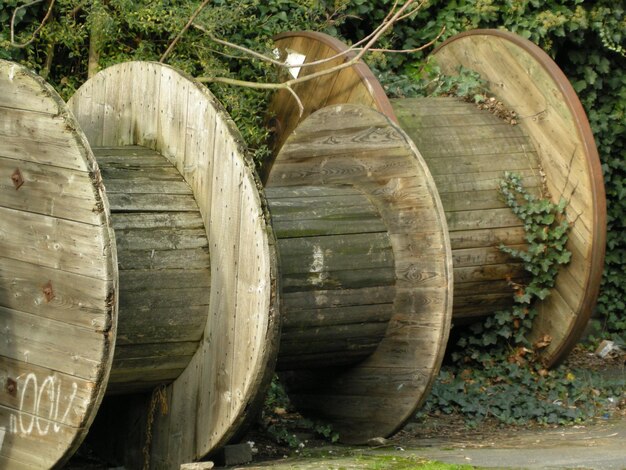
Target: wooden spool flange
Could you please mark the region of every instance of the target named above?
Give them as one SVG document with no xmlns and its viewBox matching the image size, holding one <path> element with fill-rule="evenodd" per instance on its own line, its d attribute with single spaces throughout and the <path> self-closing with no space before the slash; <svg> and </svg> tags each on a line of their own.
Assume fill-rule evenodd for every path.
<svg viewBox="0 0 626 470">
<path fill-rule="evenodd" d="M 0 351 L 2 369 L 1 468 L 49 468 L 69 457 L 84 437 L 98 409 L 108 382 L 110 393 L 145 391 L 164 383 L 168 414 L 156 416 L 152 429 L 151 465 L 158 468 L 178 468 L 181 463 L 198 459 L 230 439 L 255 408 L 272 375 L 278 341 L 276 259 L 273 236 L 252 164 L 244 157 L 241 137 L 229 117 L 206 88 L 163 64 L 131 62 L 106 69 L 81 86 L 67 107 L 48 85 L 19 66 L 0 61 L 0 164 L 7 181 L 0 186 L 0 235 L 1 272 L 0 297 L 3 327 L 8 339 Z"/>
<path fill-rule="evenodd" d="M 452 263 L 445 217 L 430 174 L 410 139 L 384 115 L 368 107 L 341 104 L 310 114 L 287 139 L 273 165 L 265 188 L 280 251 L 283 328 L 278 362 L 292 399 L 301 411 L 331 423 L 343 442 L 362 443 L 373 437 L 390 435 L 411 417 L 428 392 L 439 370 L 448 336 L 451 316 Z"/>
<path fill-rule="evenodd" d="M 476 30 L 450 38 L 433 53 L 444 73 L 455 74 L 460 65 L 476 71 L 488 82 L 491 93 L 518 114 L 519 126 L 502 125 L 495 117 L 468 104 L 445 98 L 389 101 L 377 80 L 364 64 L 299 84 L 298 93 L 305 107 L 302 118 L 325 106 L 346 103 L 360 103 L 381 110 L 392 120 L 396 120 L 415 142 L 434 177 L 447 216 L 454 259 L 455 287 L 453 316 L 455 323 L 462 323 L 466 318 L 490 313 L 506 305 L 506 278 L 519 272 L 519 268 L 498 251 L 498 244 L 517 245 L 523 244 L 523 231 L 497 196 L 497 187 L 505 169 L 521 173 L 531 190 L 538 193 L 543 176 L 549 194 L 554 202 L 563 197 L 568 200 L 567 217 L 571 224 L 568 248 L 572 253 L 572 261 L 561 270 L 550 296 L 538 305 L 539 314 L 533 327 L 531 340 L 549 336 L 552 342 L 543 352 L 545 362 L 552 366 L 563 359 L 579 338 L 588 321 L 598 294 L 603 266 L 606 231 L 606 206 L 600 162 L 587 118 L 573 89 L 556 64 L 534 44 L 514 34 L 497 30 Z M 347 47 L 340 42 L 320 33 L 298 32 L 282 34 L 276 38 L 277 47 L 287 54 L 305 56 L 305 63 L 333 56 Z M 275 139 L 277 150 L 298 123 L 296 102 L 282 90 L 272 102 L 273 128 L 282 131 Z M 300 69 L 300 75 L 318 71 L 323 65 Z"/>
</svg>

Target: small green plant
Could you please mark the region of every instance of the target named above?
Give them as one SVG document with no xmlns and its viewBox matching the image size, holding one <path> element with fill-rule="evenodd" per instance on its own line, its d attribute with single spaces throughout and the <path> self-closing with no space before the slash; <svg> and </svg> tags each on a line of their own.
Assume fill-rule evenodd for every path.
<svg viewBox="0 0 626 470">
<path fill-rule="evenodd" d="M 500 186 L 500 191 L 507 204 L 524 224 L 527 249 L 518 251 L 501 245 L 500 249 L 521 260 L 531 278 L 526 285 L 512 283 L 514 302 L 512 309 L 500 311 L 464 331 L 452 354 L 454 364 L 443 369 L 421 415 L 437 411 L 445 413 L 461 412 L 469 426 L 476 426 L 485 418 L 494 418 L 505 424 L 524 424 L 532 421 L 542 424 L 564 424 L 582 421 L 610 408 L 624 396 L 623 383 L 607 383 L 599 376 L 591 372 L 578 372 L 562 367 L 549 371 L 542 365 L 538 352 L 550 344 L 550 338 L 543 338 L 531 345 L 527 337 L 537 312 L 534 303 L 547 297 L 561 266 L 569 262 L 572 254 L 566 248 L 569 226 L 565 216 L 566 201 L 562 200 L 555 204 L 545 198 L 533 196 L 523 188 L 521 176 L 507 172 Z"/>
<path fill-rule="evenodd" d="M 537 313 L 533 303 L 545 299 L 553 286 L 560 267 L 570 262 L 571 254 L 566 247 L 568 236 L 569 224 L 565 217 L 565 209 L 567 202 L 563 199 L 556 205 L 548 199 L 534 196 L 523 188 L 521 177 L 514 173 L 506 172 L 500 186 L 500 191 L 507 205 L 523 223 L 527 245 L 527 250 L 519 250 L 500 245 L 501 250 L 522 261 L 524 268 L 530 275 L 530 281 L 526 284 L 519 284 L 509 281 L 513 290 L 514 305 L 510 309 L 497 312 L 483 321 L 474 324 L 468 329 L 469 334 L 463 335 L 458 342 L 458 348 L 453 354 L 453 359 L 465 363 L 476 363 L 485 367 L 503 359 L 519 362 L 534 362 L 536 350 L 549 346 L 550 338 L 544 338 L 534 345 L 530 344 L 527 337 Z"/>
<path fill-rule="evenodd" d="M 330 424 L 303 418 L 292 410 L 292 406 L 288 396 L 284 388 L 280 382 L 278 376 L 274 376 L 267 394 L 261 416 L 260 425 L 275 442 L 286 445 L 292 449 L 296 449 L 305 447 L 305 443 L 298 437 L 298 433 L 305 431 L 312 432 L 329 442 L 334 443 L 338 441 L 339 437 L 338 433 L 333 430 Z"/>
<path fill-rule="evenodd" d="M 458 67 L 456 75 L 447 75 L 442 72 L 433 57 L 432 58 L 418 66 L 408 66 L 405 74 L 377 71 L 378 77 L 388 95 L 397 98 L 436 96 L 452 96 L 476 103 L 483 103 L 487 98 L 487 88 L 486 83 L 477 72 L 462 66 Z"/>
</svg>

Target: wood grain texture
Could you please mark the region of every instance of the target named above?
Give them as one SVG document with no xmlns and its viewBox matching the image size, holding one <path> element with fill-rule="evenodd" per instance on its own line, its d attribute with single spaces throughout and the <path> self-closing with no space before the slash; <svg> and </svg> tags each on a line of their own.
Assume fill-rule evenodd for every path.
<svg viewBox="0 0 626 470">
<path fill-rule="evenodd" d="M 426 395 L 439 368 L 447 340 L 451 312 L 452 262 L 447 228 L 442 208 L 431 177 L 418 151 L 402 131 L 382 114 L 363 106 L 328 106 L 312 114 L 290 135 L 274 162 L 267 181 L 267 190 L 273 205 L 276 196 L 278 232 L 289 238 L 294 232 L 280 229 L 281 225 L 289 220 L 291 210 L 297 213 L 302 204 L 287 205 L 280 197 L 291 192 L 297 198 L 311 197 L 311 187 L 318 187 L 329 198 L 347 188 L 362 194 L 371 202 L 383 223 L 395 260 L 393 268 L 395 289 L 381 282 L 376 286 L 307 290 L 298 287 L 283 294 L 286 317 L 284 340 L 288 351 L 300 355 L 301 362 L 285 360 L 292 399 L 303 412 L 327 418 L 345 442 L 363 442 L 372 437 L 391 434 L 409 418 Z M 298 268 L 297 256 L 291 257 L 306 240 L 334 239 L 335 235 L 323 236 L 325 224 L 317 223 L 310 237 L 279 239 L 279 245 L 288 239 L 287 259 L 281 262 L 289 272 L 312 270 Z M 330 364 L 338 353 L 344 355 L 348 363 L 363 353 L 358 347 L 375 351 L 357 364 L 343 368 L 318 367 L 326 361 Z M 364 206 L 345 196 L 346 207 L 336 204 L 339 219 L 352 210 L 365 214 Z M 307 343 L 293 339 L 292 333 L 301 320 L 309 324 Z M 363 266 L 375 261 L 363 256 L 341 264 L 347 268 Z M 322 219 L 333 215 L 323 202 L 315 213 Z M 392 305 L 391 316 L 383 315 L 376 305 Z M 300 228 L 305 236 L 308 220 L 304 220 Z M 388 320 L 383 333 L 379 320 Z M 318 348 L 317 354 L 307 355 L 307 350 Z M 411 371 L 397 376 L 399 369 Z M 350 234 L 345 240 L 357 242 Z M 355 415 L 360 415 L 357 427 L 354 420 Z M 296 337 L 304 337 L 305 332 L 297 332 Z"/>
<path fill-rule="evenodd" d="M 524 186 L 537 193 L 542 184 L 541 177 L 524 165 L 526 159 L 538 162 L 545 172 L 547 187 L 552 198 L 557 201 L 563 196 L 568 202 L 567 216 L 572 225 L 568 247 L 573 253 L 572 263 L 559 274 L 554 292 L 555 300 L 544 301 L 532 333 L 534 339 L 549 334 L 554 338 L 544 355 L 547 364 L 555 365 L 564 358 L 579 338 L 597 299 L 602 272 L 606 237 L 606 205 L 601 167 L 589 123 L 581 104 L 569 82 L 551 58 L 532 43 L 514 34 L 500 30 L 477 30 L 455 35 L 433 52 L 445 73 L 455 74 L 460 65 L 478 72 L 489 84 L 492 94 L 517 113 L 520 123 L 516 128 L 496 122 L 488 112 L 478 113 L 465 103 L 443 98 L 421 102 L 419 108 L 410 100 L 394 100 L 392 111 L 385 96 L 372 89 L 371 94 L 391 120 L 403 114 L 402 128 L 418 141 L 418 147 L 426 156 L 447 214 L 460 211 L 501 208 L 493 194 L 505 168 L 521 174 Z M 474 230 L 450 232 L 453 249 L 495 246 L 502 242 L 523 243 L 521 227 L 481 228 L 478 219 Z M 312 49 L 312 42 L 337 43 L 319 33 L 289 32 L 289 40 L 304 50 Z M 507 158 L 485 164 L 485 155 L 507 148 Z M 303 99 L 307 104 L 305 114 L 323 104 L 304 95 Z M 474 173 L 474 179 L 468 179 L 457 171 L 459 164 Z M 344 103 L 369 103 L 369 101 L 354 101 L 345 93 L 342 97 Z M 362 79 L 362 88 L 371 85 L 373 78 Z M 465 317 L 467 306 L 454 313 Z M 568 305 L 566 315 L 555 309 Z M 334 45 L 336 51 L 345 50 L 346 45 Z M 466 149 L 477 158 L 467 159 Z M 569 304 L 562 296 L 569 291 Z M 287 101 L 276 99 L 286 106 Z"/>
<path fill-rule="evenodd" d="M 527 277 L 520 262 L 504 255 L 499 249 L 500 245 L 524 250 L 526 245 L 516 229 L 522 229 L 522 223 L 506 205 L 498 190 L 505 171 L 523 172 L 535 176 L 538 184 L 541 171 L 534 146 L 521 127 L 504 124 L 500 118 L 480 110 L 470 103 L 462 102 L 454 98 L 392 99 L 392 105 L 401 125 L 419 148 L 435 179 L 443 203 L 451 239 L 465 239 L 481 232 L 493 233 L 494 229 L 501 233 L 497 244 L 492 237 L 475 238 L 471 248 L 460 247 L 453 241 L 455 287 L 470 281 L 476 290 L 473 295 L 468 296 L 455 289 L 453 318 L 461 318 L 486 316 L 496 311 L 513 305 L 513 288 L 505 282 L 507 278 L 518 278 L 524 282 Z M 445 122 L 440 118 L 453 112 L 468 117 L 461 124 L 453 126 L 446 122 L 441 128 L 432 126 L 430 115 L 438 122 Z M 467 191 L 479 182 L 490 183 L 489 187 L 482 186 L 480 191 Z M 463 207 L 458 207 L 460 198 L 454 196 L 460 192 L 462 196 L 469 194 Z M 541 192 L 541 186 L 533 186 L 532 191 Z M 421 124 L 430 126 L 422 129 Z M 471 196 L 478 192 L 478 197 Z"/>
<path fill-rule="evenodd" d="M 335 74 L 330 74 L 296 85 L 293 89 L 303 101 L 304 111 L 299 117 L 297 103 L 292 95 L 284 90 L 275 95 L 270 106 L 269 115 L 271 116 L 270 127 L 275 129 L 273 146 L 276 153 L 281 149 L 287 138 L 304 119 L 313 112 L 326 106 L 348 102 L 356 103 L 368 106 L 390 115 L 391 110 L 383 89 L 369 69 L 362 63 Z M 313 32 L 287 32 L 276 36 L 275 43 L 285 60 L 290 53 L 304 55 L 304 63 L 333 58 L 340 52 L 345 51 L 346 47 L 343 43 L 327 35 Z M 339 65 L 352 57 L 350 53 L 320 64 L 298 69 L 298 77 L 303 76 Z M 269 166 L 263 170 L 261 177 L 265 180 L 269 174 Z"/>
<path fill-rule="evenodd" d="M 120 283 L 118 333 L 121 340 L 117 344 L 107 393 L 145 392 L 152 389 L 155 382 L 168 383 L 177 378 L 188 364 L 199 345 L 207 319 L 210 289 L 210 273 L 209 248 L 202 218 L 190 187 L 170 161 L 154 150 L 139 146 L 94 148 L 94 153 L 101 169 L 110 205 L 112 223 L 117 240 Z M 204 264 L 191 269 L 178 265 L 178 250 L 195 249 L 203 254 Z M 166 172 L 169 178 L 160 180 L 158 187 L 135 187 L 138 171 L 142 180 L 153 182 Z"/>
<path fill-rule="evenodd" d="M 384 336 L 393 308 L 392 300 L 396 281 L 393 251 L 385 223 L 375 207 L 365 194 L 351 186 L 283 186 L 275 188 L 268 187 L 266 193 L 278 244 L 282 291 L 293 298 L 301 294 L 314 299 L 313 305 L 296 306 L 287 302 L 283 304 L 283 324 L 277 368 L 282 370 L 351 365 L 366 358 L 373 353 Z M 346 291 L 353 292 L 355 301 L 347 316 L 345 306 L 336 306 L 344 301 Z M 379 296 L 368 295 L 372 290 L 381 287 L 389 291 L 389 302 L 382 303 Z"/>
<path fill-rule="evenodd" d="M 206 88 L 168 66 L 156 63 L 128 62 L 102 71 L 82 86 L 72 98 L 70 104 L 93 146 L 104 147 L 138 145 L 154 150 L 168 159 L 189 186 L 199 210 L 210 257 L 211 279 L 208 309 L 199 346 L 182 372 L 166 390 L 170 413 L 156 418 L 151 456 L 152 468 L 177 469 L 181 463 L 195 460 L 227 442 L 252 414 L 270 380 L 278 340 L 276 269 L 276 257 L 272 232 L 268 225 L 266 209 L 252 165 L 245 157 L 241 138 L 233 123 L 221 106 Z M 126 193 L 130 199 L 150 193 L 156 181 L 171 181 L 169 171 L 152 163 L 144 157 L 134 180 L 143 189 Z M 186 236 L 186 246 L 177 257 L 154 256 L 155 263 L 166 265 L 178 258 L 177 268 L 198 269 L 197 256 L 203 249 Z M 162 223 L 197 229 L 197 222 L 186 216 L 178 215 L 165 220 L 145 218 L 141 223 L 150 229 Z M 123 327 L 125 344 L 131 345 L 141 329 L 141 318 L 135 318 L 136 327 Z M 119 171 L 120 160 L 112 161 L 106 176 L 112 180 Z M 139 261 L 152 251 L 135 249 Z M 131 222 L 127 216 L 118 222 L 127 229 Z M 161 175 L 151 179 L 143 176 L 141 171 Z M 151 269 L 151 260 L 140 263 L 142 269 Z M 146 374 L 141 380 L 154 384 L 154 378 Z M 132 250 L 136 245 L 127 244 L 121 250 Z M 133 167 L 133 156 L 128 157 L 129 168 Z M 181 329 L 190 327 L 189 323 L 180 322 Z M 194 316 L 200 313 L 190 308 L 190 315 Z M 116 184 L 116 190 L 123 192 L 123 186 Z M 142 243 L 148 241 L 143 237 L 135 240 Z"/>
<path fill-rule="evenodd" d="M 106 199 L 97 166 L 86 139 L 63 101 L 49 85 L 19 65 L 0 60 L 0 320 L 3 336 L 0 348 L 0 426 L 3 438 L 0 442 L 0 466 L 5 469 L 58 467 L 73 454 L 87 433 L 102 400 L 112 362 L 117 320 L 117 268 L 115 243 Z"/>
<path fill-rule="evenodd" d="M 491 92 L 519 115 L 520 127 L 532 142 L 546 176 L 546 181 L 551 198 L 557 202 L 562 196 L 568 201 L 567 217 L 572 225 L 568 247 L 573 253 L 573 261 L 561 270 L 551 296 L 540 305 L 540 312 L 533 329 L 533 339 L 548 334 L 554 339 L 545 353 L 545 359 L 550 364 L 559 363 L 576 343 L 588 321 L 597 298 L 603 267 L 606 233 L 606 205 L 601 167 L 595 144 L 587 118 L 578 97 L 564 74 L 547 54 L 527 40 L 506 31 L 477 30 L 453 37 L 437 49 L 434 54 L 443 71 L 452 74 L 460 65 L 477 71 L 490 85 Z"/>
</svg>

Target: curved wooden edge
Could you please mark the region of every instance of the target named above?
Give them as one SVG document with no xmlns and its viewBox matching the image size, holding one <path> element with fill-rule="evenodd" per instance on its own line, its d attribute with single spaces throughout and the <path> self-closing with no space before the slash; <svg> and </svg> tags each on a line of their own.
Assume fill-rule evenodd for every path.
<svg viewBox="0 0 626 470">
<path fill-rule="evenodd" d="M 606 237 L 606 202 L 600 161 L 587 117 L 575 92 L 565 76 L 556 63 L 540 48 L 531 42 L 511 32 L 500 30 L 475 30 L 462 33 L 449 39 L 435 49 L 434 54 L 464 38 L 485 35 L 504 39 L 515 45 L 528 54 L 549 74 L 559 90 L 560 97 L 569 110 L 576 125 L 576 134 L 583 149 L 592 187 L 590 195 L 592 202 L 593 218 L 591 255 L 588 260 L 591 266 L 591 271 L 585 280 L 584 294 L 574 320 L 567 330 L 551 336 L 561 338 L 553 343 L 544 355 L 544 361 L 551 366 L 556 365 L 565 358 L 569 351 L 575 346 L 587 324 L 598 296 L 603 271 Z M 277 37 L 291 38 L 300 36 L 325 43 L 339 51 L 347 49 L 346 45 L 321 33 L 291 32 Z M 503 91 L 497 87 L 493 87 L 492 92 L 506 103 L 507 101 Z M 549 315 L 556 307 L 548 306 L 548 313 L 542 315 L 549 324 Z M 377 81 L 371 72 L 367 83 Z M 392 111 L 388 111 L 387 115 L 397 121 Z M 313 109 L 318 103 L 311 104 L 307 103 Z M 284 128 L 283 132 L 289 132 L 289 128 Z M 361 64 L 363 68 L 367 68 L 366 64 Z M 450 69 L 450 74 L 456 71 Z"/>
<path fill-rule="evenodd" d="M 298 115 L 297 105 L 290 93 L 285 92 L 275 94 L 269 107 L 270 122 L 267 126 L 271 128 L 274 154 L 278 153 L 286 139 L 300 122 L 313 112 L 326 106 L 346 102 L 342 92 L 345 85 L 360 88 L 351 92 L 354 96 L 358 95 L 371 97 L 373 107 L 397 122 L 390 103 L 382 86 L 366 64 L 361 62 L 347 69 L 311 80 L 294 87 L 294 91 L 303 99 L 303 113 Z M 305 32 L 284 32 L 274 38 L 277 48 L 285 47 L 304 55 L 305 62 L 311 62 L 321 59 L 327 59 L 346 51 L 348 47 L 342 42 L 324 33 L 307 31 Z M 303 73 L 318 72 L 339 64 L 341 57 L 327 63 L 301 69 Z M 313 53 L 309 56 L 308 52 L 300 47 L 306 45 L 297 43 L 299 38 L 306 38 L 313 47 Z M 262 180 L 265 182 L 271 170 L 271 158 L 260 171 Z M 354 53 L 346 53 L 344 61 L 354 57 Z M 356 84 L 350 74 L 352 72 L 357 78 Z"/>
<path fill-rule="evenodd" d="M 452 313 L 453 276 L 450 243 L 445 215 L 432 177 L 417 148 L 402 130 L 386 116 L 369 107 L 343 104 L 323 108 L 310 115 L 287 140 L 277 158 L 267 183 L 267 187 L 337 185 L 349 185 L 363 192 L 377 208 L 387 227 L 394 252 L 396 277 L 394 308 L 385 336 L 374 353 L 358 364 L 344 368 L 291 371 L 285 375 L 289 392 L 296 406 L 302 411 L 330 422 L 339 433 L 342 443 L 363 443 L 373 437 L 393 434 L 411 417 L 427 396 L 439 371 L 447 343 Z"/>
<path fill-rule="evenodd" d="M 14 262 L 37 266 L 41 272 L 20 271 L 13 280 L 22 304 L 33 294 L 28 287 L 41 288 L 41 276 L 51 276 L 56 270 L 55 283 L 48 281 L 51 298 L 32 298 L 34 305 L 49 305 L 56 313 L 25 308 L 32 315 L 27 342 L 22 338 L 13 344 L 24 349 L 24 365 L 16 368 L 22 373 L 14 379 L 15 399 L 21 398 L 20 405 L 28 404 L 27 392 L 34 386 L 36 397 L 32 399 L 37 411 L 14 409 L 15 414 L 10 414 L 12 403 L 2 403 L 3 415 L 9 418 L 0 440 L 0 466 L 7 469 L 35 466 L 61 468 L 79 448 L 95 418 L 105 393 L 113 359 L 118 316 L 118 281 L 117 252 L 108 203 L 94 155 L 72 112 L 55 90 L 45 80 L 21 65 L 0 59 L 0 121 L 17 111 L 21 113 L 17 123 L 26 131 L 24 146 L 15 143 L 15 167 L 23 169 L 23 185 L 16 190 L 26 193 L 26 206 L 17 198 L 1 196 L 3 208 L 24 212 L 25 220 L 14 220 L 19 224 L 32 224 L 30 230 L 37 231 L 37 216 L 46 220 L 33 240 L 16 239 L 26 257 L 15 256 Z M 93 278 L 84 285 L 79 281 L 90 277 L 89 267 L 82 269 L 64 261 L 65 256 L 89 259 L 89 254 L 71 245 L 93 246 Z M 89 238 L 66 243 L 70 233 L 63 233 L 57 225 L 89 227 L 80 231 Z M 74 373 L 80 366 L 72 366 L 83 355 L 90 356 L 92 373 L 88 378 Z M 59 353 L 64 351 L 65 363 L 48 368 L 40 362 Z M 87 322 L 83 296 L 90 303 L 95 296 L 101 301 L 90 306 L 98 316 Z M 20 361 L 3 356 L 0 360 L 8 373 Z M 1 315 L 7 315 L 13 306 L 11 300 L 0 295 L 0 306 L 8 308 Z M 59 208 L 68 204 L 65 193 L 83 195 L 72 200 L 74 206 Z M 25 432 L 22 414 L 29 416 L 31 432 Z M 22 455 L 34 456 L 33 462 L 26 464 L 19 462 Z M 37 341 L 45 344 L 43 356 L 35 352 Z M 3 378 L 3 392 L 9 391 L 9 375 Z M 0 253 L 11 256 L 0 241 Z M 55 260 L 50 248 L 63 253 Z M 19 194 L 7 183 L 2 189 Z M 57 183 L 62 190 L 60 195 L 53 189 Z M 5 148 L 0 156 L 10 157 Z M 45 188 L 41 193 L 36 186 L 41 184 Z M 43 250 L 38 262 L 36 251 Z M 0 131 L 0 140 L 7 138 Z M 75 341 L 81 343 L 71 350 Z M 47 412 L 40 416 L 41 408 Z"/>
<path fill-rule="evenodd" d="M 392 121 L 397 123 L 391 104 L 381 84 L 368 66 L 364 62 L 360 62 L 352 67 L 356 72 L 373 97 L 378 111 L 389 117 Z M 323 44 L 327 46 L 338 53 L 342 53 L 350 49 L 345 43 L 332 36 L 321 32 L 305 31 L 303 32 L 286 32 L 279 34 L 274 37 L 274 41 L 278 43 L 280 40 L 292 37 L 304 37 Z M 352 52 L 345 55 L 348 60 L 354 57 L 356 54 Z M 327 103 L 327 105 L 332 104 L 340 104 L 338 103 Z"/>
<path fill-rule="evenodd" d="M 591 268 L 589 275 L 584 281 L 584 295 L 574 321 L 569 330 L 559 345 L 545 356 L 545 360 L 550 367 L 559 364 L 577 343 L 587 325 L 598 297 L 603 272 L 606 240 L 606 197 L 600 159 L 587 116 L 575 91 L 564 73 L 549 55 L 539 47 L 527 39 L 506 30 L 486 29 L 479 29 L 461 33 L 445 41 L 432 54 L 436 56 L 440 52 L 456 42 L 478 36 L 501 38 L 520 48 L 537 62 L 550 77 L 560 93 L 559 97 L 567 107 L 575 124 L 576 137 L 584 150 L 587 172 L 590 177 L 592 202 L 591 207 L 593 211 L 591 255 L 589 261 Z M 506 102 L 507 98 L 496 86 L 491 91 Z M 511 104 L 515 110 L 515 103 Z"/>
<path fill-rule="evenodd" d="M 204 220 L 211 255 L 211 294 L 204 336 L 198 349 L 186 369 L 166 390 L 169 413 L 163 416 L 158 414 L 154 422 L 151 460 L 157 468 L 177 468 L 183 463 L 199 459 L 228 442 L 254 416 L 254 410 L 260 406 L 272 377 L 278 348 L 279 324 L 276 248 L 268 211 L 260 183 L 237 128 L 224 108 L 205 86 L 170 66 L 154 62 L 128 62 L 107 68 L 85 83 L 70 101 L 89 139 L 97 146 L 142 145 L 158 151 L 173 163 L 190 186 Z M 255 344 L 259 347 L 250 353 L 245 344 Z"/>
</svg>

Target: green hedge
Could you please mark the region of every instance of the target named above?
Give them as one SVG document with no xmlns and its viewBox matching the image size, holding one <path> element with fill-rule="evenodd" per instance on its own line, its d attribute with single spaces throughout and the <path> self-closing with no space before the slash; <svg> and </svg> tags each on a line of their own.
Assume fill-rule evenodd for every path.
<svg viewBox="0 0 626 470">
<path fill-rule="evenodd" d="M 526 37 L 546 50 L 563 70 L 578 93 L 589 118 L 601 158 L 607 195 L 608 221 L 607 254 L 598 308 L 605 330 L 624 338 L 626 334 L 626 232 L 626 16 L 623 5 L 612 0 L 596 1 L 570 0 L 456 0 L 448 1 L 432 0 L 415 17 L 397 26 L 385 40 L 391 48 L 411 48 L 427 42 L 437 35 L 443 25 L 447 28 L 442 40 L 463 31 L 478 28 L 503 28 Z M 341 32 L 349 41 L 354 41 L 380 22 L 392 4 L 393 0 L 353 0 L 347 12 L 351 16 L 341 28 Z M 427 52 L 421 56 L 389 55 L 375 66 L 383 71 L 391 70 L 396 74 L 411 74 Z"/>
</svg>

